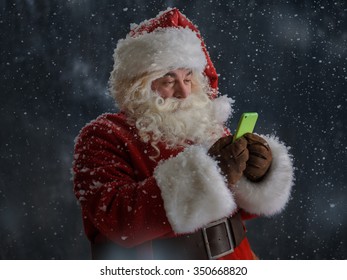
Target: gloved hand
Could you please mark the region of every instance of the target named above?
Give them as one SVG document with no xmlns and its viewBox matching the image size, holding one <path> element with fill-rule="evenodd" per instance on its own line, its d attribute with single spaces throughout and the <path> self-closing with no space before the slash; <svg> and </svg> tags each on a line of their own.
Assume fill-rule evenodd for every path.
<svg viewBox="0 0 347 280">
<path fill-rule="evenodd" d="M 249 152 L 249 158 L 247 162 L 246 168 L 244 171 L 244 175 L 250 180 L 256 182 L 260 181 L 264 176 L 267 172 L 272 162 L 272 153 L 270 148 L 267 142 L 261 137 L 255 134 L 248 133 L 243 136 L 247 141 L 247 148 Z"/>
<path fill-rule="evenodd" d="M 236 184 L 240 179 L 246 167 L 246 163 L 249 156 L 247 147 L 247 143 L 246 139 L 242 137 L 233 143 L 233 136 L 228 136 L 221 138 L 216 142 L 215 142 L 209 150 L 208 154 L 216 159 L 220 168 L 222 172 L 226 177 L 229 187 Z"/>
</svg>

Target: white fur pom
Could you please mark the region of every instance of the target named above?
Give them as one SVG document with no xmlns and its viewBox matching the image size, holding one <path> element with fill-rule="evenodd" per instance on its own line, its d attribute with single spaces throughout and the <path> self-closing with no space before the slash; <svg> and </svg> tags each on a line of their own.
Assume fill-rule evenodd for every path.
<svg viewBox="0 0 347 280">
<path fill-rule="evenodd" d="M 233 112 L 232 104 L 234 103 L 234 100 L 230 98 L 225 95 L 223 95 L 213 100 L 214 111 L 215 113 L 215 117 L 218 122 L 222 124 L 226 122 Z"/>
<path fill-rule="evenodd" d="M 287 203 L 290 197 L 290 193 L 294 182 L 294 175 L 292 161 L 288 151 L 287 147 L 276 138 L 274 137 L 261 136 L 266 140 L 270 147 L 272 152 L 273 160 L 269 171 L 265 178 L 260 182 L 255 183 L 250 181 L 243 176 L 234 190 L 235 198 L 238 206 L 250 213 L 269 216 L 276 214 L 283 210 Z"/>
<path fill-rule="evenodd" d="M 173 229 L 177 233 L 186 233 L 193 232 L 211 222 L 230 215 L 237 207 L 234 201 L 232 194 L 227 187 L 223 177 L 218 170 L 217 164 L 212 158 L 208 156 L 204 148 L 197 146 L 191 146 L 174 158 L 171 158 L 159 164 L 154 173 L 154 176 L 161 191 L 167 217 Z"/>
</svg>

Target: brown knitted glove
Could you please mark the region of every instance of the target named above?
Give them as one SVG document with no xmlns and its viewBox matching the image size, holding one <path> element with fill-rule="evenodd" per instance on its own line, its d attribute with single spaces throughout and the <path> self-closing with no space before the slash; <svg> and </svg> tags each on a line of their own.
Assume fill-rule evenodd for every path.
<svg viewBox="0 0 347 280">
<path fill-rule="evenodd" d="M 220 168 L 222 172 L 226 177 L 229 187 L 236 184 L 240 179 L 246 167 L 246 163 L 249 156 L 247 148 L 247 143 L 246 139 L 242 137 L 233 143 L 233 136 L 227 136 L 222 138 L 221 138 L 209 149 L 208 154 L 216 159 Z"/>
<path fill-rule="evenodd" d="M 261 137 L 255 134 L 248 133 L 243 136 L 247 141 L 247 148 L 249 152 L 249 158 L 247 162 L 246 168 L 244 171 L 244 175 L 250 180 L 256 182 L 260 181 L 265 175 L 269 169 L 272 162 L 272 155 L 271 150 L 267 142 Z"/>
</svg>

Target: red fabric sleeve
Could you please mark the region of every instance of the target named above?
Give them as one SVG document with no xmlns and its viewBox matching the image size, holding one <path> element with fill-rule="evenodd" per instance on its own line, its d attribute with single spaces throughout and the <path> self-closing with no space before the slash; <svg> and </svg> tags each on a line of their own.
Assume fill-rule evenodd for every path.
<svg viewBox="0 0 347 280">
<path fill-rule="evenodd" d="M 136 145 L 136 139 L 131 140 L 132 134 L 120 127 L 116 127 L 108 122 L 99 120 L 86 126 L 81 132 L 76 142 L 74 168 L 74 191 L 81 204 L 84 218 L 86 234 L 91 240 L 94 235 L 100 234 L 122 246 L 131 247 L 171 232 L 171 227 L 166 217 L 160 192 L 155 180 L 151 174 L 152 171 L 136 156 L 142 156 Z"/>
</svg>

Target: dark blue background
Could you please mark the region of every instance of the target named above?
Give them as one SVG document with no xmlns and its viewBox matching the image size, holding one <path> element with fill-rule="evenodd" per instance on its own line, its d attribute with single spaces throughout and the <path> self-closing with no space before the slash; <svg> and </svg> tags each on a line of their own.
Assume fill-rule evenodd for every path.
<svg viewBox="0 0 347 280">
<path fill-rule="evenodd" d="M 107 92 L 108 77 L 113 65 L 112 54 L 118 40 L 127 34 L 130 23 L 138 23 L 155 15 L 170 6 L 176 6 L 199 27 L 220 76 L 220 91 L 236 99 L 235 114 L 229 125 L 234 129 L 242 111 L 258 111 L 260 115 L 256 130 L 260 133 L 274 133 L 289 145 L 295 161 L 296 182 L 289 205 L 283 213 L 272 218 L 260 218 L 247 223 L 249 240 L 261 259 L 347 259 L 347 234 L 346 123 L 347 41 L 346 2 L 341 0 L 329 1 L 128 1 L 55 0 L 49 1 L 12 1 L 0 0 L 1 81 L 0 88 L 1 135 L 0 156 L 0 259 L 89 259 L 89 244 L 84 235 L 80 210 L 72 191 L 71 168 L 74 140 L 80 129 L 88 122 L 104 112 L 117 110 Z"/>
</svg>

